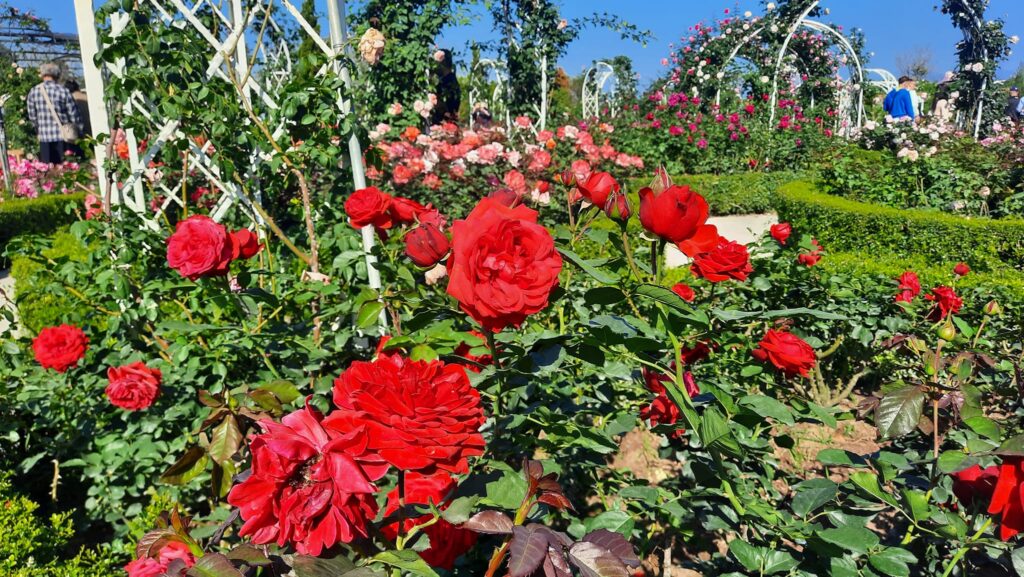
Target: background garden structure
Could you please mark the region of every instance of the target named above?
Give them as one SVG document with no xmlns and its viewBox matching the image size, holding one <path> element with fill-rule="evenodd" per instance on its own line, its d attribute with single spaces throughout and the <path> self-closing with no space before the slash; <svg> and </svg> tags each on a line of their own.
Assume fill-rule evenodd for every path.
<svg viewBox="0 0 1024 577">
<path fill-rule="evenodd" d="M 956 59 L 954 78 L 941 85 L 927 57 L 904 58 L 905 70 L 879 71 L 871 38 L 831 17 L 828 0 L 720 4 L 713 19 L 680 23 L 673 44 L 612 13 L 586 14 L 555 0 L 472 2 L 433 0 L 171 2 L 112 0 L 97 6 L 78 1 L 79 43 L 47 54 L 85 84 L 94 116 L 83 158 L 53 167 L 35 162 L 35 137 L 23 104 L 38 75 L 28 49 L 0 50 L 9 169 L 0 199 L 0 574 L 22 577 L 525 576 L 1024 576 L 1024 407 L 1024 130 L 1006 111 L 1016 27 L 982 0 L 944 0 L 937 8 L 964 40 L 930 49 Z M 625 42 L 667 44 L 658 79 L 637 81 L 635 63 L 611 46 L 578 76 L 563 67 L 573 43 L 611 31 Z M 888 118 L 880 103 L 901 74 L 917 75 L 922 114 L 911 120 Z M 0 20 L 36 39 L 60 40 L 41 13 L 3 6 Z M 466 47 L 445 44 L 452 29 L 473 33 Z"/>
</svg>

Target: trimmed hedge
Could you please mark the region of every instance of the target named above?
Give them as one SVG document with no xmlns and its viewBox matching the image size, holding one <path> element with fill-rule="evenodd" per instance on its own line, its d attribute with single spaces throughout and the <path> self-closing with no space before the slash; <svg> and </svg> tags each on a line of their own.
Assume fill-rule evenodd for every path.
<svg viewBox="0 0 1024 577">
<path fill-rule="evenodd" d="M 778 188 L 774 204 L 780 220 L 790 222 L 796 230 L 812 232 L 828 252 L 855 252 L 909 259 L 919 258 L 930 264 L 965 262 L 977 271 L 1024 270 L 1024 220 L 1008 220 L 973 219 L 940 212 L 915 209 L 900 209 L 864 203 L 819 192 L 813 183 L 806 181 L 795 181 Z"/>
<path fill-rule="evenodd" d="M 62 226 L 72 223 L 79 218 L 68 206 L 79 208 L 84 204 L 85 193 L 65 195 L 46 195 L 31 199 L 16 198 L 0 201 L 0 254 L 2 255 L 9 241 L 16 236 L 27 233 L 45 234 L 53 232 Z"/>
</svg>

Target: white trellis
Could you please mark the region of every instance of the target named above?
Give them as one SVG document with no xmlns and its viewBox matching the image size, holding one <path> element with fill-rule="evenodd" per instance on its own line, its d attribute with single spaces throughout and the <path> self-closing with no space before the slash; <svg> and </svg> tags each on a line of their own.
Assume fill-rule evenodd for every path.
<svg viewBox="0 0 1024 577">
<path fill-rule="evenodd" d="M 511 129 L 511 117 L 509 109 L 505 102 L 506 92 L 506 77 L 503 64 L 493 59 L 486 58 L 478 60 L 470 71 L 470 88 L 469 92 L 470 114 L 477 109 L 477 103 L 482 102 L 486 103 L 487 110 L 495 117 L 500 116 L 504 117 L 505 127 L 507 131 Z M 481 91 L 492 78 L 494 85 L 488 98 L 481 100 Z M 484 78 L 482 83 L 477 79 Z"/>
<path fill-rule="evenodd" d="M 600 117 L 601 100 L 605 90 L 606 85 L 611 78 L 617 78 L 613 67 L 605 61 L 598 61 L 584 73 L 581 91 L 581 98 L 583 118 L 588 119 Z"/>
<path fill-rule="evenodd" d="M 349 50 L 344 0 L 328 0 L 328 20 L 330 24 L 330 46 L 302 16 L 292 0 L 145 0 L 138 0 L 154 7 L 166 25 L 192 29 L 209 45 L 208 60 L 192 66 L 204 66 L 206 78 L 222 80 L 239 86 L 239 96 L 247 109 L 252 110 L 255 102 L 268 110 L 276 110 L 292 70 L 292 59 L 287 42 L 264 43 L 264 26 L 268 25 L 278 33 L 284 31 L 278 18 L 289 19 L 323 52 L 346 83 L 351 83 L 347 67 L 340 59 L 344 50 Z M 260 201 L 259 183 L 253 183 L 251 198 L 236 184 L 223 177 L 212 157 L 214 143 L 208 142 L 198 145 L 179 129 L 181 119 L 165 117 L 145 93 L 135 92 L 121 105 L 124 113 L 144 119 L 148 126 L 147 134 L 138 136 L 132 128 L 124 131 L 129 156 L 127 169 L 112 175 L 106 173 L 107 146 L 96 146 L 96 155 L 100 192 L 108 203 L 121 205 L 144 216 L 155 226 L 143 181 L 149 164 L 169 142 L 176 142 L 187 149 L 183 162 L 184 174 L 195 171 L 206 178 L 219 195 L 210 216 L 222 220 L 232 208 L 239 208 L 251 218 L 259 234 L 263 235 L 263 224 L 252 203 Z M 120 76 L 126 72 L 124 59 L 100 69 L 94 63 L 99 49 L 93 0 L 74 0 L 93 134 L 96 139 L 112 135 L 108 113 L 113 103 L 104 102 L 104 76 Z M 349 153 L 355 189 L 365 187 L 361 146 L 354 134 L 349 143 Z M 372 226 L 362 231 L 370 288 L 380 288 L 380 280 L 371 251 L 374 241 Z M 155 192 L 164 198 L 157 211 L 164 211 L 173 203 L 182 203 L 179 195 L 164 182 L 154 182 Z M 111 15 L 109 26 L 114 37 L 124 32 L 131 17 L 130 13 L 121 12 Z M 350 102 L 339 94 L 337 105 L 339 116 L 350 114 Z M 275 139 L 283 135 L 288 127 L 281 124 L 270 127 Z M 208 27 L 197 15 L 201 10 L 213 15 Z M 260 63 L 257 70 L 249 70 L 250 54 Z M 252 167 L 269 159 L 255 155 L 250 160 Z M 284 8 L 271 15 L 271 5 Z M 144 139 L 145 146 L 140 150 L 140 137 Z"/>
<path fill-rule="evenodd" d="M 896 76 L 886 69 L 876 68 L 864 69 L 864 72 L 869 75 L 875 75 L 880 78 L 877 80 L 870 80 L 869 83 L 880 88 L 883 92 L 887 93 L 892 90 L 898 87 L 898 80 Z"/>
</svg>

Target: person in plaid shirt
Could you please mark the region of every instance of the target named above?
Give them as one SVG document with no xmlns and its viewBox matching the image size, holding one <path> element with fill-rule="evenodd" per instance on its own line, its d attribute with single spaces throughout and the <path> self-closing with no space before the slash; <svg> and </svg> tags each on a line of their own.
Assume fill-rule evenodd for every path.
<svg viewBox="0 0 1024 577">
<path fill-rule="evenodd" d="M 43 81 L 31 89 L 27 98 L 27 114 L 35 128 L 40 144 L 39 160 L 45 163 L 58 164 L 65 161 L 65 152 L 71 143 L 66 143 L 61 136 L 60 124 L 75 124 L 82 133 L 83 122 L 71 93 L 62 85 L 57 82 L 60 76 L 60 67 L 53 63 L 45 63 L 38 68 Z M 44 89 L 52 105 L 52 110 L 43 93 Z"/>
</svg>

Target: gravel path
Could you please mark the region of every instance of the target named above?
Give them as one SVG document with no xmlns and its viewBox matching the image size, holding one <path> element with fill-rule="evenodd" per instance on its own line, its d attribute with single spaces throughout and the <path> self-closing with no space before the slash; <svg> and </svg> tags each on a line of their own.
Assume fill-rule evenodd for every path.
<svg viewBox="0 0 1024 577">
<path fill-rule="evenodd" d="M 709 218 L 708 223 L 716 226 L 720 235 L 742 244 L 748 244 L 756 240 L 767 231 L 771 225 L 778 223 L 778 217 L 773 213 L 768 214 L 755 214 L 715 217 Z M 684 255 L 673 245 L 667 245 L 666 250 L 666 267 L 671 268 L 677 268 L 689 264 L 689 258 Z"/>
</svg>

